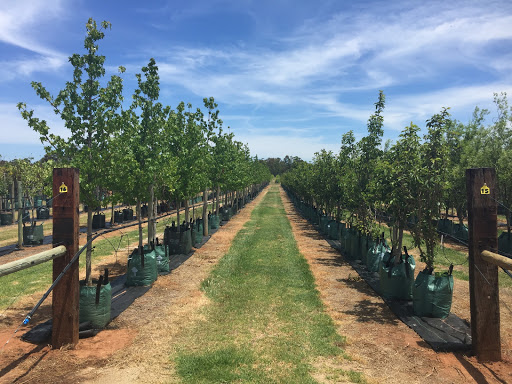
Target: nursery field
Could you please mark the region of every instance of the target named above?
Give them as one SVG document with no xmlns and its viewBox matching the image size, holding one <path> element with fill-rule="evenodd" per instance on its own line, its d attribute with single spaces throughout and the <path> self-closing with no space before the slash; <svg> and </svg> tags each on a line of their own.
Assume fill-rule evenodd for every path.
<svg viewBox="0 0 512 384">
<path fill-rule="evenodd" d="M 178 268 L 157 280 L 146 294 L 138 299 L 103 331 L 94 337 L 82 340 L 73 350 L 51 350 L 48 346 L 24 343 L 16 335 L 0 353 L 0 382 L 47 383 L 73 382 L 88 383 L 120 382 L 127 383 L 211 383 L 215 382 L 260 383 L 423 383 L 427 381 L 438 383 L 512 383 L 512 292 L 509 286 L 500 288 L 503 362 L 480 365 L 475 358 L 461 353 L 435 353 L 419 336 L 396 317 L 382 300 L 315 228 L 299 215 L 279 185 L 272 184 L 220 229 L 200 248 Z M 469 283 L 456 275 L 452 310 L 457 316 L 469 321 Z M 2 314 L 0 341 L 2 347 L 17 324 L 6 320 L 22 316 L 31 303 L 28 295 Z M 98 267 L 118 261 L 119 254 L 109 253 L 94 263 Z M 49 313 L 49 303 L 42 307 L 40 320 Z"/>
</svg>

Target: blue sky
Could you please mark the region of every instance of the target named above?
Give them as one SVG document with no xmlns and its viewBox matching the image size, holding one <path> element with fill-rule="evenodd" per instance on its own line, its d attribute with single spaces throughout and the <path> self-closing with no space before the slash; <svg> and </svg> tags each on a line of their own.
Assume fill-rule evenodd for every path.
<svg viewBox="0 0 512 384">
<path fill-rule="evenodd" d="M 135 74 L 154 57 L 161 72 L 161 102 L 174 108 L 180 101 L 191 102 L 194 107 L 202 107 L 202 98 L 213 96 L 219 104 L 220 117 L 240 141 L 248 143 L 252 154 L 261 157 L 299 156 L 308 160 L 322 148 L 338 152 L 342 134 L 352 129 L 358 139 L 365 135 L 367 119 L 373 112 L 379 89 L 386 94 L 385 139 L 395 139 L 402 128 L 412 122 L 424 128 L 425 121 L 444 106 L 449 107 L 453 117 L 467 123 L 475 106 L 491 109 L 490 124 L 494 115 L 493 92 L 512 92 L 512 4 L 511 0 L 497 1 L 333 1 L 226 0 L 190 1 L 2 0 L 0 6 L 0 153 L 3 159 L 27 157 L 39 158 L 45 153 L 38 137 L 19 116 L 15 105 L 22 100 L 41 117 L 47 120 L 56 133 L 66 134 L 63 124 L 35 94 L 30 85 L 31 80 L 41 82 L 55 95 L 71 77 L 71 66 L 67 60 L 72 53 L 82 53 L 86 20 L 92 16 L 96 21 L 109 20 L 113 25 L 99 45 L 111 75 L 120 64 L 127 68 L 124 78 L 124 97 L 129 102 L 135 86 Z"/>
</svg>

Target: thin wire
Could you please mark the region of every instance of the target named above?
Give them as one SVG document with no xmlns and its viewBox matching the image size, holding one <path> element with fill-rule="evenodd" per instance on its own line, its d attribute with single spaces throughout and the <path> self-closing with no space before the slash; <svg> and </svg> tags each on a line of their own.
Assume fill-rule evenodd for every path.
<svg viewBox="0 0 512 384">
<path fill-rule="evenodd" d="M 482 276 L 487 283 L 491 286 L 490 282 L 487 280 L 485 276 L 480 270 L 476 264 L 474 264 L 474 266 L 477 270 Z"/>
<path fill-rule="evenodd" d="M 0 350 L 0 353 L 3 353 L 5 348 L 10 341 L 15 335 L 19 330 L 23 324 L 22 322 L 16 329 L 6 342 L 2 347 Z"/>
<path fill-rule="evenodd" d="M 437 232 L 451 239 L 452 240 L 454 240 L 467 247 L 469 247 L 469 243 L 468 243 L 461 239 L 454 236 L 454 235 L 438 230 L 437 231 Z"/>
<path fill-rule="evenodd" d="M 512 212 L 512 210 L 506 206 L 501 202 L 495 199 L 489 195 L 487 195 L 488 197 L 494 201 L 507 210 L 507 211 Z"/>
<path fill-rule="evenodd" d="M 48 200 L 47 199 L 47 203 L 52 201 L 63 193 L 62 192 Z M 29 210 L 27 214 L 22 216 L 21 218 L 22 222 L 26 217 L 30 217 L 30 212 Z M 21 207 L 23 208 L 19 208 L 17 209 L 23 211 L 28 207 Z M 19 223 L 20 218 L 18 216 L 18 220 L 14 223 Z"/>
<path fill-rule="evenodd" d="M 469 260 L 469 258 L 467 258 L 465 259 L 467 260 L 462 263 L 455 263 L 447 257 L 445 253 L 444 239 L 444 235 L 442 232 L 441 237 L 440 246 L 442 250 L 443 257 L 451 264 L 454 266 L 461 266 L 467 264 Z"/>
<path fill-rule="evenodd" d="M 28 288 L 28 285 L 25 285 L 25 288 L 20 292 L 18 294 L 4 310 L 1 315 L 3 317 L 5 314 L 19 297 L 23 294 L 25 293 Z"/>
</svg>

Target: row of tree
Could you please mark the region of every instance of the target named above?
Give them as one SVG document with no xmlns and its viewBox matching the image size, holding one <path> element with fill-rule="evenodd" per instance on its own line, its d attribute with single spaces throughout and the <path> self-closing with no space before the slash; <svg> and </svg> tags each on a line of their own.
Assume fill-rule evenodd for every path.
<svg viewBox="0 0 512 384">
<path fill-rule="evenodd" d="M 311 163 L 300 163 L 298 167 L 283 175 L 282 183 L 308 203 L 316 206 L 328 215 L 333 215 L 369 235 L 377 235 L 376 220 L 380 214 L 389 219 L 392 229 L 392 254 L 399 263 L 404 229 L 409 226 L 416 246 L 429 272 L 433 272 L 438 239 L 436 220 L 454 208 L 461 223 L 466 215 L 465 169 L 473 167 L 496 167 L 500 203 L 505 207 L 512 206 L 512 117 L 505 93 L 494 94 L 494 102 L 497 108 L 497 116 L 490 125 L 485 125 L 485 118 L 490 112 L 476 108 L 470 123 L 464 124 L 451 118 L 446 107 L 426 121 L 425 134 L 421 137 L 419 127 L 412 123 L 404 128 L 396 142 L 382 144 L 385 98 L 382 90 L 375 105 L 375 113 L 369 118 L 367 126 L 368 134 L 357 142 L 352 131 L 344 133 L 338 155 L 324 150 L 316 154 Z M 505 209 L 508 229 L 510 233 L 510 211 Z"/>
<path fill-rule="evenodd" d="M 34 161 L 30 158 L 16 159 L 10 161 L 0 160 L 0 196 L 2 199 L 2 209 L 7 210 L 10 203 L 13 210 L 15 201 L 17 201 L 18 191 L 17 181 L 21 181 L 22 189 L 22 196 L 25 202 L 34 209 L 35 205 L 35 196 L 51 195 L 51 175 L 54 164 L 53 160 L 44 158 L 38 161 Z"/>
<path fill-rule="evenodd" d="M 18 108 L 30 127 L 40 134 L 41 141 L 46 144 L 46 151 L 56 158 L 59 165 L 80 168 L 80 188 L 81 200 L 91 207 L 99 206 L 101 197 L 106 195 L 111 202 L 122 201 L 136 204 L 139 221 L 139 245 L 142 249 L 141 203 L 148 201 L 148 242 L 154 241 L 156 229 L 156 199 L 168 199 L 180 203 L 185 202 L 185 219 L 188 223 L 188 200 L 202 191 L 205 196 L 208 190 L 247 192 L 247 187 L 269 180 L 271 176 L 266 166 L 256 158 L 251 158 L 248 147 L 235 140 L 233 134 L 224 132 L 215 101 L 211 98 L 204 98 L 205 112 L 182 102 L 174 109 L 159 102 L 160 89 L 158 68 L 153 58 L 136 76 L 138 85 L 132 96 L 132 103 L 127 108 L 123 103 L 123 67 L 119 67 L 119 74 L 105 80 L 105 56 L 99 55 L 99 42 L 111 25 L 105 21 L 99 26 L 92 18 L 86 24 L 87 33 L 84 43 L 86 53 L 73 55 L 68 59 L 73 67 L 73 77 L 55 97 L 41 83 L 32 82 L 33 87 L 40 98 L 48 102 L 62 119 L 69 132 L 68 138 L 55 135 L 45 121 L 34 116 L 34 111 L 27 109 L 26 103 L 19 103 Z M 88 209 L 87 227 L 86 280 L 90 284 L 92 223 L 92 210 Z"/>
</svg>

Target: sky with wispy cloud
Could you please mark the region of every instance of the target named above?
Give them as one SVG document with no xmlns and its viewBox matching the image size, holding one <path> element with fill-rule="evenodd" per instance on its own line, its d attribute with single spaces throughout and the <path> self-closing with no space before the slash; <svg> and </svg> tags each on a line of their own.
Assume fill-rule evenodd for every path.
<svg viewBox="0 0 512 384">
<path fill-rule="evenodd" d="M 358 139 L 366 135 L 366 124 L 381 89 L 386 95 L 384 140 L 394 139 L 411 121 L 423 128 L 427 119 L 443 107 L 450 107 L 451 116 L 467 124 L 476 105 L 491 110 L 490 124 L 494 115 L 493 92 L 512 92 L 512 4 L 511 0 L 493 1 L 398 1 L 202 0 L 103 1 L 91 0 L 1 0 L 0 5 L 0 155 L 7 160 L 24 157 L 40 158 L 45 152 L 37 136 L 20 116 L 15 104 L 21 101 L 47 121 L 55 132 L 67 135 L 63 123 L 31 88 L 31 81 L 41 82 L 54 95 L 71 79 L 72 68 L 67 59 L 72 53 L 82 53 L 86 19 L 109 20 L 113 26 L 100 43 L 100 53 L 105 55 L 108 72 L 114 75 L 121 64 L 127 68 L 124 78 L 124 95 L 128 104 L 136 84 L 135 76 L 152 56 L 156 60 L 161 78 L 160 102 L 174 107 L 181 101 L 190 102 L 195 107 L 202 107 L 202 98 L 213 96 L 219 105 L 221 119 L 238 140 L 248 144 L 252 154 L 263 158 L 290 155 L 309 160 L 322 148 L 338 152 L 342 134 L 352 129 Z"/>
</svg>

